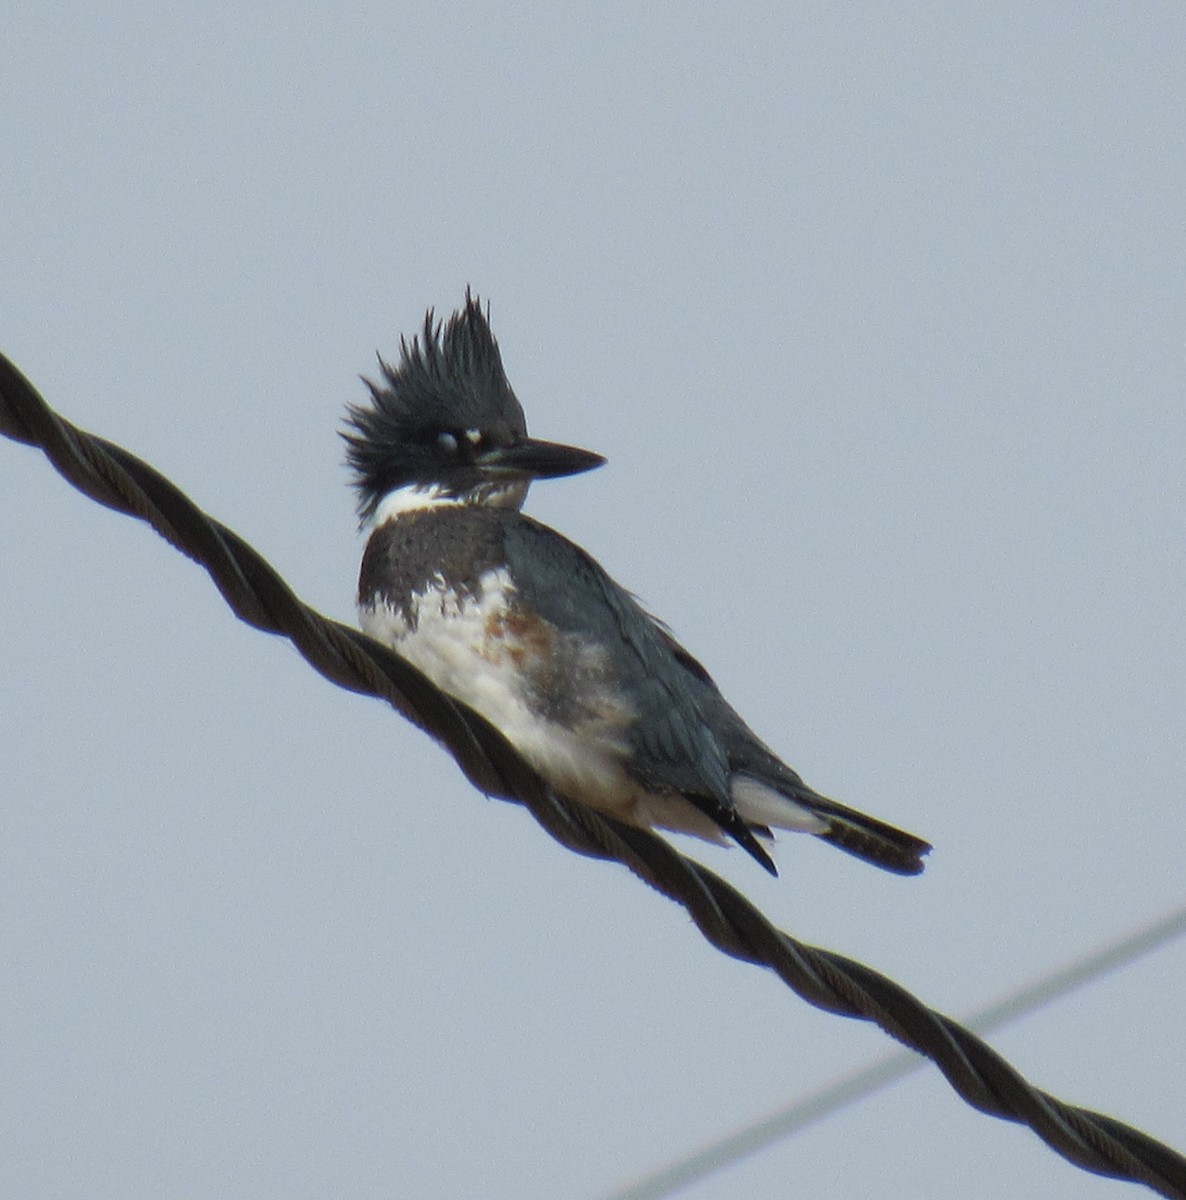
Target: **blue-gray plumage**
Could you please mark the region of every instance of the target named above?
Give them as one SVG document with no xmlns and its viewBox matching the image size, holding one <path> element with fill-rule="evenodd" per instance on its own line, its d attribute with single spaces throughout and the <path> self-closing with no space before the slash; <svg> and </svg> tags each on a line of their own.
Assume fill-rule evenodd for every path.
<svg viewBox="0 0 1186 1200">
<path fill-rule="evenodd" d="M 467 293 L 465 307 L 441 327 L 428 315 L 421 338 L 402 344 L 398 367 L 381 362 L 383 383 L 370 385 L 372 403 L 348 409 L 347 458 L 355 473 L 361 514 L 370 531 L 359 581 L 360 625 L 408 658 L 444 690 L 483 713 L 561 793 L 630 822 L 688 832 L 716 841 L 730 835 L 772 872 L 774 866 L 763 844 L 773 826 L 810 832 L 888 870 L 909 875 L 921 871 L 928 843 L 814 792 L 756 736 L 723 697 L 704 668 L 581 548 L 519 511 L 531 480 L 587 470 L 605 461 L 590 452 L 531 439 L 481 306 Z"/>
</svg>

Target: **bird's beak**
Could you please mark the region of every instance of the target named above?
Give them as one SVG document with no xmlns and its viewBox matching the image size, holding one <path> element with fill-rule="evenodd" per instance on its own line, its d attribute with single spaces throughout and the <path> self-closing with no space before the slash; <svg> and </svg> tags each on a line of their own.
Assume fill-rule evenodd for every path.
<svg viewBox="0 0 1186 1200">
<path fill-rule="evenodd" d="M 506 479 L 525 480 L 559 477 L 581 473 L 603 465 L 607 460 L 601 455 L 571 446 L 528 438 L 509 445 L 492 447 L 476 456 L 476 463 L 485 474 Z"/>
</svg>

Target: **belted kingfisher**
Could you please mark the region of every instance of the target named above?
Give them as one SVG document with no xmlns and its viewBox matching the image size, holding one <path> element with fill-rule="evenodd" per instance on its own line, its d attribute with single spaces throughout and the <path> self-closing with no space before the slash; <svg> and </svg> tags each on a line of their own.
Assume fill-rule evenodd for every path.
<svg viewBox="0 0 1186 1200">
<path fill-rule="evenodd" d="M 379 360 L 383 380 L 368 383 L 372 402 L 348 407 L 345 439 L 367 540 L 359 578 L 358 604 L 361 629 L 410 661 L 446 692 L 482 713 L 559 793 L 632 824 L 684 832 L 718 843 L 733 838 L 772 874 L 778 874 L 767 849 L 772 827 L 808 832 L 899 875 L 921 873 L 927 842 L 814 792 L 756 736 L 721 694 L 706 670 L 578 545 L 520 512 L 531 481 L 581 473 L 605 463 L 596 453 L 528 437 L 524 413 L 505 375 L 498 347 L 479 302 L 467 291 L 465 306 L 442 325 L 429 310 L 420 337 L 402 341 L 398 367 Z"/>
</svg>

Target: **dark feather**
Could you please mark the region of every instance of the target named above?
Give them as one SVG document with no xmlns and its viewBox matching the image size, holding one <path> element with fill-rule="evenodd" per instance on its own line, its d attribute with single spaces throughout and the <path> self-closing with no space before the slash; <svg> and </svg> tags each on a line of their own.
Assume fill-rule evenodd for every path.
<svg viewBox="0 0 1186 1200">
<path fill-rule="evenodd" d="M 348 405 L 343 437 L 346 443 L 346 462 L 353 473 L 360 515 L 364 520 L 372 515 L 381 498 L 395 488 L 412 483 L 452 483 L 460 490 L 479 482 L 466 453 L 474 449 L 464 435 L 469 430 L 480 431 L 485 442 L 510 441 L 526 434 L 525 414 L 506 377 L 498 346 L 479 302 L 467 289 L 465 306 L 444 323 L 436 321 L 432 310 L 427 311 L 421 335 L 409 342 L 402 338 L 399 365 L 393 366 L 379 357 L 381 382 L 364 379 L 372 397 L 369 405 Z M 456 435 L 458 457 L 452 481 L 442 467 L 439 439 L 443 429 Z"/>
</svg>

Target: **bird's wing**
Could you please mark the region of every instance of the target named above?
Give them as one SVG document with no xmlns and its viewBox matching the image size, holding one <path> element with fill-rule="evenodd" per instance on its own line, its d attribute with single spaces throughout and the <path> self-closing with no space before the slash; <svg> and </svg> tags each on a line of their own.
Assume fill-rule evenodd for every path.
<svg viewBox="0 0 1186 1200">
<path fill-rule="evenodd" d="M 737 842 L 771 873 L 777 874 L 773 861 L 754 835 L 770 833 L 764 825 L 746 823 L 731 797 L 729 755 L 719 733 L 722 718 L 735 717 L 703 667 L 582 549 L 548 528 L 518 514 L 506 524 L 504 547 L 516 586 L 527 607 L 562 632 L 605 651 L 611 689 L 635 716 L 628 728 L 629 756 L 625 769 L 646 788 L 662 793 L 678 793 Z"/>
<path fill-rule="evenodd" d="M 797 820 L 805 813 L 818 817 L 826 827 L 811 830 L 853 854 L 902 874 L 919 872 L 928 843 L 815 792 L 760 739 L 724 699 L 706 670 L 582 549 L 551 529 L 516 514 L 517 520 L 508 523 L 505 545 L 513 576 L 526 604 L 557 629 L 583 642 L 605 648 L 614 668 L 613 687 L 638 717 L 630 727 L 630 772 L 644 785 L 657 791 L 680 793 L 773 873 L 773 862 L 753 835 L 771 832 L 763 820 L 789 828 L 804 828 Z M 788 801 L 797 819 L 791 823 L 771 817 L 743 817 L 731 793 L 731 780 L 740 775 Z"/>
<path fill-rule="evenodd" d="M 515 583 L 526 605 L 562 631 L 605 649 L 613 674 L 613 684 L 638 717 L 630 729 L 632 773 L 649 788 L 701 797 L 726 810 L 731 810 L 728 755 L 711 722 L 720 696 L 706 671 L 619 585 L 586 552 L 556 532 L 525 517 L 507 524 L 505 546 Z"/>
</svg>

